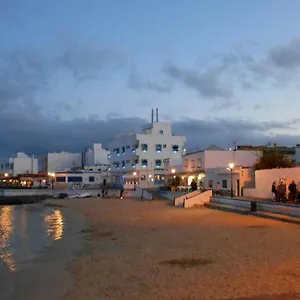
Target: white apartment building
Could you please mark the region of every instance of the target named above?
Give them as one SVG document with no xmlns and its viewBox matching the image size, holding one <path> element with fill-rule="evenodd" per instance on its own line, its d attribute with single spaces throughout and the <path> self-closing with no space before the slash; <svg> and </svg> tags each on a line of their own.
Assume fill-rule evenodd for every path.
<svg viewBox="0 0 300 300">
<path fill-rule="evenodd" d="M 109 164 L 109 159 L 108 154 L 109 156 L 109 152 L 108 150 L 103 148 L 101 143 L 94 143 L 91 148 L 86 148 L 83 153 L 83 166 L 88 166 L 86 167 L 95 166 L 108 166 Z"/>
<path fill-rule="evenodd" d="M 59 153 L 53 152 L 55 153 L 48 153 L 42 157 L 42 169 L 41 171 L 46 173 L 51 172 L 55 172 L 53 173 L 60 172 L 69 171 L 73 169 L 82 168 L 82 153 L 57 152 Z"/>
<path fill-rule="evenodd" d="M 12 157 L 7 159 L 5 159 L 0 162 L 0 172 L 2 175 L 7 174 L 13 176 L 15 176 L 23 174 L 37 174 L 38 172 L 38 159 L 33 156 L 29 156 L 24 153 L 20 152 L 18 153 L 17 153 L 16 157 Z"/>
<path fill-rule="evenodd" d="M 156 122 L 153 122 L 153 109 L 152 111 L 152 122 L 144 127 L 141 133 L 133 132 L 126 134 L 117 135 L 114 141 L 110 143 L 109 147 L 110 153 L 110 168 L 112 175 L 115 175 L 117 179 L 121 177 L 122 174 L 131 181 L 133 176 L 135 180 L 140 186 L 151 187 L 162 183 L 162 177 L 164 174 L 164 159 L 169 158 L 180 158 L 184 152 L 184 146 L 186 139 L 184 136 L 177 136 L 172 133 L 172 123 L 158 122 L 158 110 L 156 113 Z"/>
</svg>

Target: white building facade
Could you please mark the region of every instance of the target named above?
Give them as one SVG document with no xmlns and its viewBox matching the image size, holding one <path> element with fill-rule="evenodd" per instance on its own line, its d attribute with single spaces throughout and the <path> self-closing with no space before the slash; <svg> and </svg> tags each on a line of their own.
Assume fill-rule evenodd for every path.
<svg viewBox="0 0 300 300">
<path fill-rule="evenodd" d="M 15 176 L 23 174 L 37 174 L 38 172 L 38 159 L 33 156 L 29 156 L 24 153 L 20 152 L 18 153 L 17 153 L 16 157 L 12 157 L 7 159 L 5 159 L 0 162 L 0 172 L 3 176 L 3 174 L 7 174 L 11 176 Z"/>
<path fill-rule="evenodd" d="M 149 124 L 144 127 L 142 133 L 130 133 L 116 136 L 114 141 L 110 143 L 109 147 L 110 155 L 110 170 L 112 174 L 117 176 L 124 175 L 129 178 L 133 176 L 139 186 L 147 187 L 151 187 L 162 183 L 162 177 L 164 174 L 164 159 L 169 158 L 175 159 L 181 157 L 184 152 L 184 146 L 186 139 L 184 136 L 177 136 L 172 133 L 172 124 L 157 121 Z"/>
<path fill-rule="evenodd" d="M 297 144 L 295 150 L 295 152 L 294 159 L 297 165 L 300 165 L 300 144 Z"/>
<path fill-rule="evenodd" d="M 73 169 L 82 168 L 82 153 L 77 153 L 61 152 L 55 153 L 47 153 L 42 159 L 42 172 L 55 172 L 53 173 L 60 172 L 69 171 Z"/>
<path fill-rule="evenodd" d="M 94 143 L 91 148 L 87 148 L 83 153 L 83 159 L 82 157 L 83 162 L 83 166 L 87 167 L 92 166 L 108 166 L 109 164 L 109 152 L 108 150 L 103 148 L 101 143 Z"/>
<path fill-rule="evenodd" d="M 243 187 L 252 181 L 253 181 L 253 166 L 261 154 L 261 151 L 249 150 L 227 150 L 214 146 L 207 148 L 209 149 L 194 152 L 183 155 L 181 164 L 169 164 L 168 169 L 166 173 L 173 177 L 175 176 L 179 176 L 183 185 L 190 185 L 192 180 L 196 180 L 198 187 L 202 187 L 206 189 L 217 189 L 217 186 L 225 190 L 229 190 L 231 187 L 231 178 L 233 179 L 232 185 L 237 195 L 241 195 Z M 229 163 L 233 163 L 234 167 L 232 170 L 232 178 L 231 175 L 231 171 L 229 168 Z"/>
</svg>

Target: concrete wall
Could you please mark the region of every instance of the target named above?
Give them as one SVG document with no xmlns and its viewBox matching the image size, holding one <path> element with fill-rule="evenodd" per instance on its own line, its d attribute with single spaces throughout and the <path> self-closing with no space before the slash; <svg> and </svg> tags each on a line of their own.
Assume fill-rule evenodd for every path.
<svg viewBox="0 0 300 300">
<path fill-rule="evenodd" d="M 82 166 L 82 155 L 83 154 L 79 153 L 59 152 L 61 153 L 48 153 L 45 158 L 46 162 L 46 169 L 42 170 L 45 172 L 62 172 L 70 170 L 73 168 L 81 168 Z"/>
<path fill-rule="evenodd" d="M 136 198 L 148 200 L 152 200 L 153 199 L 152 194 L 147 191 L 142 189 L 142 188 L 137 187 L 135 193 L 134 193 Z"/>
<path fill-rule="evenodd" d="M 92 147 L 93 148 L 87 149 L 85 150 L 83 156 L 84 161 L 83 162 L 84 166 L 92 166 L 96 165 L 105 164 L 105 165 L 109 164 L 109 159 L 108 157 L 109 151 L 103 148 L 101 143 L 94 143 Z"/>
<path fill-rule="evenodd" d="M 176 206 L 183 207 L 184 205 L 184 201 L 185 203 L 186 199 L 194 197 L 200 194 L 200 191 L 198 190 L 196 191 L 194 191 L 175 198 L 174 205 Z"/>
<path fill-rule="evenodd" d="M 191 208 L 197 205 L 203 205 L 206 203 L 210 202 L 212 195 L 212 190 L 207 190 L 209 191 L 206 191 L 193 197 L 187 199 L 184 203 L 184 208 Z"/>
<path fill-rule="evenodd" d="M 255 189 L 244 189 L 244 196 L 251 197 L 266 199 L 272 199 L 271 187 L 273 182 L 276 181 L 277 184 L 280 179 L 286 179 L 288 184 L 293 180 L 295 180 L 296 184 L 300 184 L 300 167 L 295 168 L 291 168 L 275 169 L 263 170 L 255 171 Z"/>
</svg>

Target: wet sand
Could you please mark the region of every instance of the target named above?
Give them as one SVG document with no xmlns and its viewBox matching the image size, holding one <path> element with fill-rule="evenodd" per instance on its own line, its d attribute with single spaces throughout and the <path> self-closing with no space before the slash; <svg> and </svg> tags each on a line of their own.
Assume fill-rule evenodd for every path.
<svg viewBox="0 0 300 300">
<path fill-rule="evenodd" d="M 64 298 L 65 300 L 98 299 L 117 300 L 121 299 L 140 300 L 168 299 L 177 300 L 207 299 L 228 300 L 287 300 L 300 299 L 300 226 L 249 216 L 245 216 L 206 209 L 180 209 L 169 206 L 163 201 L 144 202 L 126 199 L 91 199 L 50 200 L 81 212 L 88 218 L 89 225 L 84 231 L 88 251 L 72 263 L 68 270 L 73 278 L 73 283 Z"/>
</svg>

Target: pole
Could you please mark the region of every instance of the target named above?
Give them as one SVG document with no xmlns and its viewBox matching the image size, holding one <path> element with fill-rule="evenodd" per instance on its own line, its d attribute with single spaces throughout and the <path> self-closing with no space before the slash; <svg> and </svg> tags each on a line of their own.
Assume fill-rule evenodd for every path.
<svg viewBox="0 0 300 300">
<path fill-rule="evenodd" d="M 231 169 L 231 197 L 233 197 L 233 170 L 231 167 L 230 171 Z"/>
</svg>

